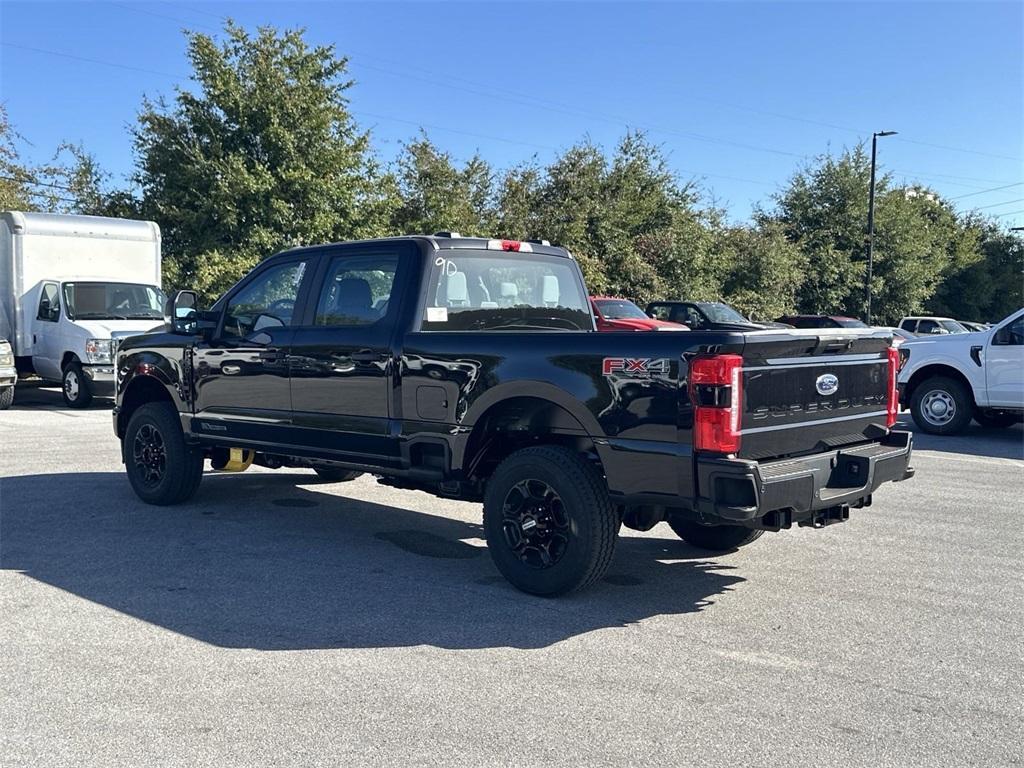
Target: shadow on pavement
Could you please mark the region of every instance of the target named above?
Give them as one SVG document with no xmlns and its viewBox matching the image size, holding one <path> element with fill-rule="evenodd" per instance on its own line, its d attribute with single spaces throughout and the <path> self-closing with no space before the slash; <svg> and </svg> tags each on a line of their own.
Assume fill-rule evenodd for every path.
<svg viewBox="0 0 1024 768">
<path fill-rule="evenodd" d="M 72 414 L 97 410 L 111 411 L 115 402 L 112 397 L 94 397 L 88 408 L 80 409 L 72 409 L 64 402 L 60 385 L 31 380 L 27 382 L 21 381 L 16 385 L 14 402 L 9 410 L 14 411 L 62 410 Z"/>
<path fill-rule="evenodd" d="M 453 649 L 498 647 L 539 648 L 600 628 L 621 627 L 651 616 L 699 611 L 743 579 L 680 540 L 622 537 L 608 578 L 581 595 L 546 600 L 519 593 L 499 576 L 484 548 L 480 525 L 295 487 L 312 479 L 308 474 L 207 475 L 194 501 L 181 507 L 148 507 L 137 500 L 122 473 L 70 473 L 11 477 L 0 479 L 0 568 L 21 571 L 32 578 L 136 618 L 217 646 L 271 650 L 429 645 Z M 57 486 L 68 503 L 52 504 Z"/>
<path fill-rule="evenodd" d="M 914 433 L 914 450 L 936 451 L 985 457 L 1024 459 L 1024 428 L 1019 424 L 1006 428 L 984 428 L 971 421 L 963 434 L 950 436 L 932 435 L 919 429 L 910 414 L 903 412 L 895 428 L 909 430 Z"/>
</svg>

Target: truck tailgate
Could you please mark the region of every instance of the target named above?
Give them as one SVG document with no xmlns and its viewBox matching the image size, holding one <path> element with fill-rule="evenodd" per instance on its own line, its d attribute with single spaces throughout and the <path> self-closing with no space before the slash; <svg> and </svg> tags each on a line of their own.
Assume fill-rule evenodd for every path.
<svg viewBox="0 0 1024 768">
<path fill-rule="evenodd" d="M 888 351 L 891 339 L 887 332 L 864 329 L 824 329 L 820 331 L 764 331 L 747 334 L 743 353 L 740 457 L 756 460 L 818 452 L 877 438 L 885 433 L 890 381 Z"/>
</svg>

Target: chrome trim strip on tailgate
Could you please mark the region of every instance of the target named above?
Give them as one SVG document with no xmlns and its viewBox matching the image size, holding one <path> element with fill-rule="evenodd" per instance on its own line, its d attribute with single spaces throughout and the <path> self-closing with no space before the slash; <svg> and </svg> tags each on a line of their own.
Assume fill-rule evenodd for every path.
<svg viewBox="0 0 1024 768">
<path fill-rule="evenodd" d="M 888 412 L 885 410 L 877 411 L 846 416 L 800 422 L 796 423 L 744 429 L 740 430 L 741 435 L 805 427 L 835 422 L 871 418 L 878 416 L 886 416 Z"/>
<path fill-rule="evenodd" d="M 767 361 L 769 365 L 744 367 L 743 371 L 772 370 L 785 370 L 809 367 L 829 367 L 888 363 L 887 358 L 880 358 L 876 355 L 851 355 L 832 360 L 819 358 L 809 360 L 805 357 L 801 358 L 780 358 Z"/>
</svg>

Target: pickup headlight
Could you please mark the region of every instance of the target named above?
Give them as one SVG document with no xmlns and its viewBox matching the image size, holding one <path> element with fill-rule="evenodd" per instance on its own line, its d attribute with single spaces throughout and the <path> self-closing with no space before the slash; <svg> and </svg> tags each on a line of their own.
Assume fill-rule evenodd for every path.
<svg viewBox="0 0 1024 768">
<path fill-rule="evenodd" d="M 0 367 L 12 367 L 14 364 L 14 357 L 11 345 L 6 341 L 0 341 Z"/>
<path fill-rule="evenodd" d="M 87 339 L 85 346 L 86 357 L 89 364 L 112 364 L 112 341 L 108 339 Z"/>
</svg>

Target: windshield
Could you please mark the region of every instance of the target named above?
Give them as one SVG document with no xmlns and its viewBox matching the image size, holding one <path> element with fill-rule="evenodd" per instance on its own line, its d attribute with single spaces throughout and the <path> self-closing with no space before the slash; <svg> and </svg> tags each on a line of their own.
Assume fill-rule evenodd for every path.
<svg viewBox="0 0 1024 768">
<path fill-rule="evenodd" d="M 441 251 L 435 258 L 427 284 L 427 298 L 422 325 L 423 330 L 438 331 L 485 330 L 593 330 L 593 323 L 577 264 L 569 258 L 536 254 L 458 250 Z"/>
<path fill-rule="evenodd" d="M 851 328 L 868 328 L 869 326 L 857 319 L 841 317 L 833 318 L 840 327 Z"/>
<path fill-rule="evenodd" d="M 739 323 L 746 324 L 750 321 L 733 308 L 723 303 L 716 302 L 712 303 L 703 303 L 698 305 L 711 321 L 722 323 Z"/>
<path fill-rule="evenodd" d="M 631 301 L 619 299 L 600 299 L 595 302 L 601 314 L 607 320 L 636 319 L 650 320 L 649 316 L 635 304 Z"/>
<path fill-rule="evenodd" d="M 947 330 L 952 334 L 967 333 L 969 330 L 959 323 L 953 320 L 940 320 L 938 325 Z"/>
<path fill-rule="evenodd" d="M 148 319 L 159 320 L 163 319 L 165 296 L 161 290 L 154 286 L 126 283 L 94 282 L 64 283 L 63 290 L 66 310 L 69 319 Z"/>
</svg>

